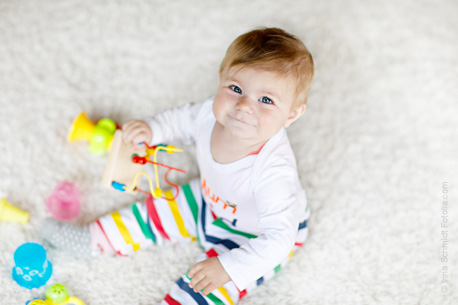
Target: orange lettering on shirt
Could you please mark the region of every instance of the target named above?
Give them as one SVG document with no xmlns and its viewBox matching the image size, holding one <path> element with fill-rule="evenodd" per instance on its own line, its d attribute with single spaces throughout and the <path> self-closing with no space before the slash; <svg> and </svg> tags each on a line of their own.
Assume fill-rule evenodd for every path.
<svg viewBox="0 0 458 305">
<path fill-rule="evenodd" d="M 232 204 L 229 204 L 225 201 L 215 194 L 211 193 L 211 191 L 209 187 L 208 187 L 205 179 L 204 179 L 201 186 L 204 197 L 208 198 L 212 201 L 208 203 L 211 205 L 209 206 L 213 207 L 213 204 L 223 203 L 223 209 L 226 209 L 228 206 L 232 208 L 233 209 L 232 213 L 235 214 L 237 209 L 236 210 L 236 206 Z"/>
</svg>

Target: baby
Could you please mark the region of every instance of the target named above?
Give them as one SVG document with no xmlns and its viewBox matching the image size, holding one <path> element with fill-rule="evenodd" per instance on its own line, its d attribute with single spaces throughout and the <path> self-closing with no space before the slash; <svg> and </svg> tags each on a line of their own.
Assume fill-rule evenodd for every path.
<svg viewBox="0 0 458 305">
<path fill-rule="evenodd" d="M 297 248 L 303 244 L 307 236 L 307 220 L 310 214 L 305 194 L 298 177 L 295 158 L 285 129 L 304 113 L 314 71 L 311 54 L 299 39 L 278 28 L 262 28 L 240 35 L 229 47 L 218 72 L 219 83 L 216 95 L 199 104 L 189 104 L 168 110 L 146 119 L 130 121 L 122 125 L 124 141 L 135 149 L 142 142 L 153 144 L 181 141 L 195 144 L 200 177 L 180 187 L 176 200 L 149 197 L 144 201 L 105 216 L 85 227 L 79 227 L 48 220 L 43 229 L 44 239 L 55 247 L 62 248 L 80 257 L 87 257 L 102 253 L 128 255 L 140 249 L 172 242 L 198 241 L 204 252 L 195 264 L 176 283 L 160 304 L 234 304 L 253 289 L 276 274 L 287 262 Z M 173 197 L 172 192 L 166 191 L 165 196 Z"/>
</svg>

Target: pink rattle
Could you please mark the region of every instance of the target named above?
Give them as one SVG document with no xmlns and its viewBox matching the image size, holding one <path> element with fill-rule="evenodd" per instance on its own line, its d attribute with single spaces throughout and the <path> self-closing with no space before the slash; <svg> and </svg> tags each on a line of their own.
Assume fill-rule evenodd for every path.
<svg viewBox="0 0 458 305">
<path fill-rule="evenodd" d="M 67 221 L 72 219 L 76 217 L 80 210 L 79 191 L 75 184 L 65 181 L 58 184 L 46 201 L 47 208 L 53 217 L 59 220 L 63 221 Z"/>
</svg>

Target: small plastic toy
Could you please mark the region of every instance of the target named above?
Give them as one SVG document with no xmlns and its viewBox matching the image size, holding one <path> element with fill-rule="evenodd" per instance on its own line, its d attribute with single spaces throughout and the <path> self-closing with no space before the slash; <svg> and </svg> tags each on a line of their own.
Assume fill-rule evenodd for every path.
<svg viewBox="0 0 458 305">
<path fill-rule="evenodd" d="M 132 190 L 150 194 L 156 198 L 160 197 L 169 200 L 175 200 L 178 195 L 178 186 L 168 181 L 167 176 L 172 169 L 184 173 L 186 172 L 180 169 L 168 166 L 157 162 L 157 152 L 162 151 L 170 153 L 181 152 L 182 150 L 170 145 L 164 145 L 162 144 L 150 147 L 146 143 L 142 143 L 146 149 L 140 149 L 132 152 L 129 146 L 122 141 L 122 130 L 117 130 L 112 141 L 112 147 L 109 154 L 107 164 L 102 182 L 106 187 L 113 188 L 121 191 Z M 168 169 L 164 177 L 166 183 L 175 188 L 176 192 L 175 196 L 172 198 L 162 196 L 163 192 L 160 186 L 159 181 L 158 166 L 164 167 Z M 154 165 L 156 187 L 154 187 L 151 178 L 143 171 L 143 167 L 146 163 L 150 163 Z M 136 187 L 137 181 L 140 175 L 146 176 L 149 183 L 150 191 L 148 192 L 140 189 Z"/>
<path fill-rule="evenodd" d="M 54 218 L 62 221 L 66 221 L 70 220 L 74 218 L 78 215 L 80 211 L 79 190 L 76 185 L 68 181 L 64 181 L 59 183 L 51 194 L 46 201 L 46 205 L 48 210 Z"/>
<path fill-rule="evenodd" d="M 6 221 L 23 223 L 27 223 L 29 219 L 29 213 L 21 210 L 8 203 L 6 199 L 2 198 L 0 202 L 0 221 Z"/>
<path fill-rule="evenodd" d="M 46 284 L 52 274 L 52 265 L 47 259 L 46 250 L 40 244 L 34 243 L 24 243 L 16 249 L 14 256 L 15 266 L 12 270 L 12 278 L 21 286 L 29 289 L 38 288 Z"/>
<path fill-rule="evenodd" d="M 68 295 L 68 290 L 65 285 L 61 284 L 55 284 L 47 288 L 45 295 L 46 299 L 34 299 L 27 301 L 25 305 L 85 305 L 85 303 L 80 299 L 76 297 Z"/>
<path fill-rule="evenodd" d="M 165 197 L 165 199 L 170 200 L 175 200 L 178 194 L 179 189 L 178 186 L 168 181 L 167 177 L 170 171 L 173 170 L 179 171 L 185 173 L 185 171 L 159 163 L 157 163 L 157 152 L 162 150 L 168 153 L 182 152 L 184 150 L 176 148 L 172 145 L 167 145 L 161 144 L 154 146 L 148 146 L 145 142 L 141 143 L 147 147 L 146 154 L 148 156 L 142 157 L 136 154 L 132 155 L 131 159 L 133 163 L 140 164 L 152 163 L 154 166 L 155 178 L 156 184 L 156 188 L 153 190 L 151 179 L 146 173 L 142 172 L 137 174 L 134 180 L 133 186 L 129 188 L 126 187 L 126 189 L 136 189 L 136 182 L 140 174 L 144 174 L 148 179 L 151 193 L 154 197 L 158 198 L 162 197 L 163 192 L 159 184 L 158 165 L 164 167 L 168 169 L 164 176 L 164 179 L 166 183 L 172 186 L 176 189 L 176 194 L 173 198 L 169 198 Z M 153 156 L 153 161 L 151 161 L 151 156 Z"/>
<path fill-rule="evenodd" d="M 95 123 L 90 120 L 84 112 L 81 112 L 74 120 L 69 131 L 67 138 L 68 142 L 84 140 L 89 142 L 89 146 L 91 154 L 100 155 L 105 154 L 107 150 L 110 150 L 112 139 L 117 127 L 115 122 L 108 118 L 104 118 Z"/>
</svg>

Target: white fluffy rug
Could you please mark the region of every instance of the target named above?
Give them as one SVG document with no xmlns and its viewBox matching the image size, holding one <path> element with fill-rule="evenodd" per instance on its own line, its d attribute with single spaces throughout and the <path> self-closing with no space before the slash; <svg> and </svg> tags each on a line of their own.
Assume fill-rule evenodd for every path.
<svg viewBox="0 0 458 305">
<path fill-rule="evenodd" d="M 278 26 L 299 36 L 311 50 L 316 64 L 316 74 L 306 114 L 288 130 L 297 158 L 300 177 L 307 190 L 312 211 L 309 240 L 275 278 L 244 299 L 240 304 L 458 304 L 458 163 L 458 100 L 458 4 L 456 0 L 432 1 L 411 0 L 401 1 L 240 1 L 178 1 L 2 0 L 0 7 L 0 191 L 9 202 L 31 214 L 28 225 L 0 222 L 0 304 L 23 304 L 30 298 L 43 296 L 45 288 L 30 290 L 20 287 L 12 280 L 13 254 L 18 246 L 27 241 L 41 242 L 40 231 L 44 219 L 49 216 L 44 201 L 59 181 L 70 180 L 81 189 L 82 212 L 74 222 L 82 224 L 133 202 L 134 197 L 103 188 L 100 183 L 107 158 L 90 155 L 86 144 L 67 144 L 66 134 L 74 117 L 83 109 L 93 121 L 107 116 L 120 123 L 190 101 L 200 101 L 215 93 L 218 66 L 229 43 L 238 35 L 258 26 Z M 197 245 L 174 245 L 142 252 L 127 258 L 103 258 L 91 261 L 78 261 L 57 251 L 47 251 L 55 270 L 49 284 L 60 282 L 88 304 L 157 304 L 173 283 L 195 260 L 200 251 Z M 169 163 L 188 170 L 188 175 L 177 177 L 182 182 L 198 175 L 191 146 L 186 153 L 169 159 Z"/>
</svg>

